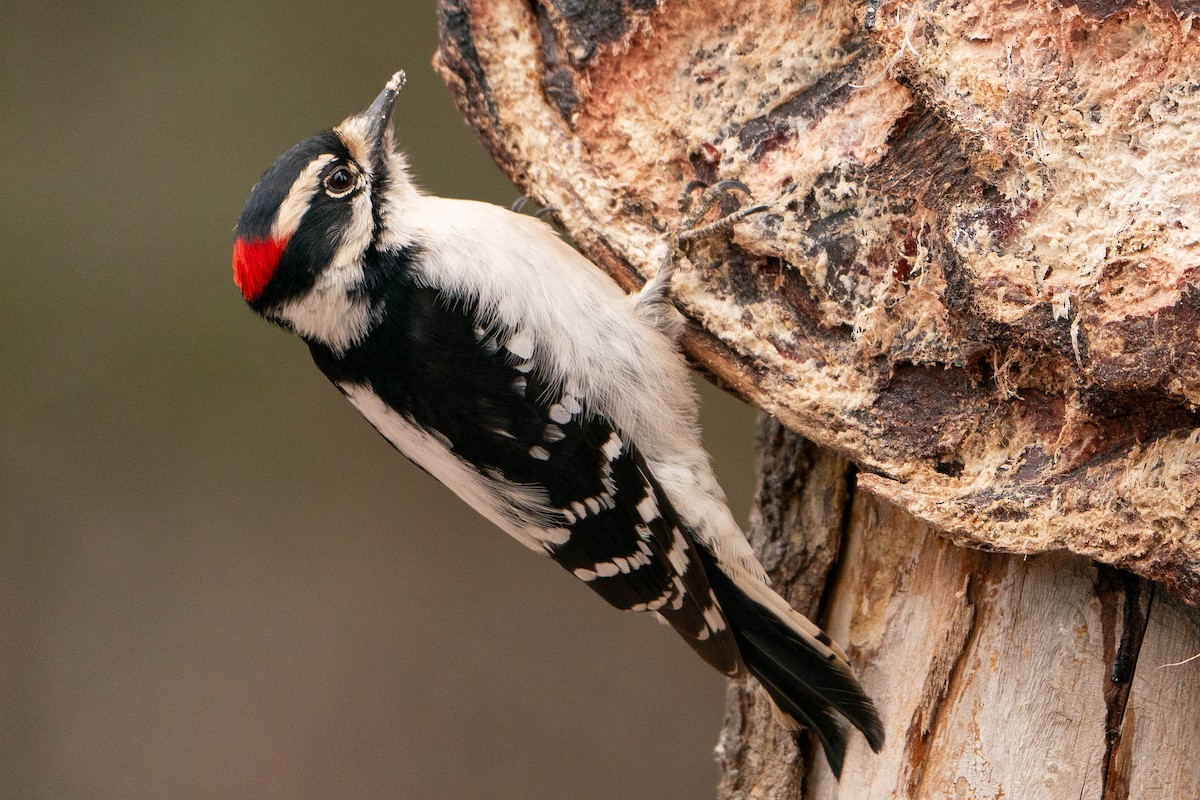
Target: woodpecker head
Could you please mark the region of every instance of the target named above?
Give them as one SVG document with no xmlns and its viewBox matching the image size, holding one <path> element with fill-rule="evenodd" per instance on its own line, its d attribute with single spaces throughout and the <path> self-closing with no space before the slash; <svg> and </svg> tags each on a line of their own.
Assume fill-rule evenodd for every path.
<svg viewBox="0 0 1200 800">
<path fill-rule="evenodd" d="M 332 129 L 307 138 L 283 154 L 256 183 L 237 223 L 233 253 L 234 280 L 252 309 L 306 337 L 344 346 L 362 333 L 370 314 L 364 298 L 355 299 L 363 281 L 364 256 L 374 244 L 388 210 L 389 199 L 411 189 L 403 156 L 392 151 L 391 113 L 397 94 L 405 81 L 404 72 L 397 72 L 370 106 Z"/>
</svg>

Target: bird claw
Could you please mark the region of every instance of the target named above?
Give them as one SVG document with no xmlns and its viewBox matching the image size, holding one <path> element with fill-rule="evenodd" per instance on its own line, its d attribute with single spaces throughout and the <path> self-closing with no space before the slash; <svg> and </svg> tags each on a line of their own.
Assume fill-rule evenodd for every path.
<svg viewBox="0 0 1200 800">
<path fill-rule="evenodd" d="M 697 189 L 709 189 L 709 184 L 700 180 L 693 180 L 686 184 L 681 193 L 678 202 L 678 208 L 681 213 L 686 213 L 690 210 L 692 203 L 692 196 Z"/>
<path fill-rule="evenodd" d="M 676 239 L 677 246 L 727 229 L 746 217 L 768 210 L 768 206 L 761 204 L 743 208 L 721 217 L 709 224 L 699 225 L 702 219 L 717 202 L 736 190 L 752 199 L 752 192 L 747 185 L 737 179 L 726 179 L 710 186 L 701 181 L 695 180 L 690 182 L 685 186 L 679 202 L 680 211 L 685 215 L 681 223 Z M 693 198 L 696 190 L 701 188 L 705 189 L 693 207 Z"/>
<path fill-rule="evenodd" d="M 545 222 L 549 218 L 550 223 L 557 228 L 561 228 L 560 209 L 553 206 L 546 206 L 529 215 Z M 516 198 L 510 206 L 510 210 L 515 213 L 523 214 L 526 208 L 532 201 L 530 197 L 526 195 L 521 195 Z"/>
<path fill-rule="evenodd" d="M 646 283 L 640 295 L 640 304 L 647 305 L 662 302 L 666 295 L 675 267 L 675 252 L 689 242 L 727 230 L 740 221 L 752 215 L 768 210 L 769 206 L 762 204 L 741 208 L 706 224 L 700 224 L 704 217 L 719 201 L 733 192 L 739 192 L 752 199 L 752 192 L 743 182 L 733 179 L 727 179 L 711 185 L 699 180 L 693 180 L 684 187 L 679 200 L 679 210 L 684 216 L 655 276 Z M 693 197 L 698 189 L 704 190 L 694 203 Z"/>
<path fill-rule="evenodd" d="M 684 214 L 691 212 L 697 220 L 705 214 L 719 199 L 733 191 L 741 192 L 748 197 L 752 197 L 752 191 L 742 182 L 735 179 L 726 179 L 710 186 L 705 181 L 695 180 L 688 183 L 682 191 L 678 205 L 680 212 Z M 697 189 L 704 189 L 695 210 L 692 210 L 693 196 Z"/>
</svg>

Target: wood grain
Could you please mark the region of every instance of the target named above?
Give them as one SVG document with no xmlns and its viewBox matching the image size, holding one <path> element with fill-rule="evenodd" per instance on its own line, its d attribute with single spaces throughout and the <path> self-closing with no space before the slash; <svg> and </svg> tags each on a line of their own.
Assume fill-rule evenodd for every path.
<svg viewBox="0 0 1200 800">
<path fill-rule="evenodd" d="M 1200 660 L 1167 667 L 1200 651 L 1200 613 L 1144 580 L 1067 553 L 1023 557 L 959 549 L 904 512 L 863 492 L 850 492 L 846 463 L 766 419 L 760 427 L 761 477 L 750 539 L 770 563 L 771 576 L 795 604 L 818 619 L 844 644 L 886 721 L 888 741 L 882 753 L 874 756 L 860 737 L 853 737 L 840 785 L 812 747 L 799 754 L 770 718 L 768 703 L 756 687 L 732 686 L 729 713 L 718 750 L 722 771 L 720 798 L 933 798 L 1102 800 L 1200 797 L 1200 728 L 1193 723 L 1200 696 Z"/>
</svg>

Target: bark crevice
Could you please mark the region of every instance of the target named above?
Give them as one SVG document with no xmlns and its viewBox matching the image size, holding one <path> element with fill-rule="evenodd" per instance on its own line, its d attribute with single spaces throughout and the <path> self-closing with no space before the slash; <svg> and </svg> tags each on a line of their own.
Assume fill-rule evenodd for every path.
<svg viewBox="0 0 1200 800">
<path fill-rule="evenodd" d="M 1131 689 L 1154 600 L 1153 585 L 1143 587 L 1143 581 L 1135 576 L 1102 566 L 1097 572 L 1097 593 L 1100 599 L 1108 680 L 1104 683 L 1105 719 L 1105 745 L 1101 770 L 1103 800 L 1127 800 L 1130 796 L 1130 773 L 1133 767 L 1125 737 L 1133 735 L 1134 718 L 1126 715 Z M 1118 605 L 1121 609 L 1119 639 L 1116 633 Z M 1143 609 L 1141 600 L 1144 587 L 1148 596 Z"/>
<path fill-rule="evenodd" d="M 971 575 L 967 574 L 962 588 L 959 593 L 962 597 L 960 612 L 956 614 L 926 676 L 921 700 L 905 733 L 904 744 L 906 797 L 919 797 L 925 773 L 924 766 L 929 754 L 930 734 L 938 728 L 938 720 L 946 700 L 961 677 L 970 647 L 970 640 L 974 631 L 975 603 L 971 590 L 972 584 Z"/>
</svg>

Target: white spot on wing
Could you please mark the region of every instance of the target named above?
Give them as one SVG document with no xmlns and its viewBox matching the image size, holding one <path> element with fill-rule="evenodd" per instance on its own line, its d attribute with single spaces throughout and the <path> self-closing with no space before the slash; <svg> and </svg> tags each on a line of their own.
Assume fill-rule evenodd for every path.
<svg viewBox="0 0 1200 800">
<path fill-rule="evenodd" d="M 550 454 L 546 449 L 540 446 L 533 446 L 528 451 L 530 456 L 535 459 L 544 461 L 549 460 Z"/>
<path fill-rule="evenodd" d="M 505 345 L 506 349 L 518 358 L 522 360 L 528 360 L 532 357 L 534 349 L 534 344 L 532 336 L 525 330 L 515 332 L 508 340 Z"/>
<path fill-rule="evenodd" d="M 722 631 L 725 627 L 725 623 L 724 618 L 719 608 L 717 607 L 715 598 L 710 591 L 709 600 L 709 604 L 703 612 L 703 617 L 708 628 L 715 632 Z"/>
<path fill-rule="evenodd" d="M 597 577 L 610 577 L 617 574 L 628 574 L 637 569 L 652 563 L 649 550 L 641 550 L 642 543 L 639 541 L 639 551 L 627 556 L 614 557 L 610 562 L 602 562 L 595 564 L 591 570 L 576 570 L 575 574 L 579 577 L 581 571 L 589 575 L 585 580 L 591 580 Z M 645 610 L 636 608 L 633 610 Z"/>
<path fill-rule="evenodd" d="M 571 531 L 565 528 L 546 528 L 534 533 L 536 537 L 541 541 L 543 545 L 549 545 L 558 546 L 566 543 L 571 538 Z"/>
<path fill-rule="evenodd" d="M 602 447 L 602 453 L 609 462 L 614 461 L 623 452 L 623 443 L 617 433 L 613 432 Z"/>
<path fill-rule="evenodd" d="M 671 591 L 669 590 L 659 597 L 645 603 L 641 603 L 631 606 L 630 610 L 639 611 L 657 611 L 671 599 Z"/>
<path fill-rule="evenodd" d="M 551 406 L 548 411 L 549 418 L 555 423 L 562 424 L 569 422 L 571 418 L 571 414 L 563 405 L 556 403 Z"/>
<path fill-rule="evenodd" d="M 673 576 L 673 583 L 676 591 L 671 603 L 671 608 L 676 611 L 682 607 L 686 593 L 686 590 L 679 576 Z"/>
<path fill-rule="evenodd" d="M 673 541 L 671 549 L 667 554 L 669 560 L 676 573 L 681 574 L 685 573 L 689 567 L 688 557 L 687 544 L 678 528 L 673 529 Z"/>
<path fill-rule="evenodd" d="M 560 401 L 560 405 L 566 410 L 568 414 L 575 415 L 581 413 L 582 407 L 577 398 L 570 394 L 564 394 Z"/>
<path fill-rule="evenodd" d="M 650 522 L 658 518 L 659 514 L 657 503 L 653 494 L 652 490 L 648 488 L 648 493 L 644 499 L 637 505 L 637 509 L 644 522 Z"/>
</svg>

